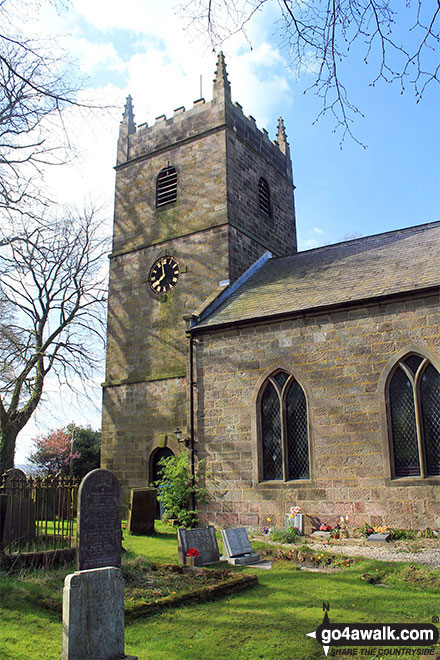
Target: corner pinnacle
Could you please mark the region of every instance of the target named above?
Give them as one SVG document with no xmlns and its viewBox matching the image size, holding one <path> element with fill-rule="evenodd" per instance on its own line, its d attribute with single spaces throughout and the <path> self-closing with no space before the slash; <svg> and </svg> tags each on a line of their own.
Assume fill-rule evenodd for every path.
<svg viewBox="0 0 440 660">
<path fill-rule="evenodd" d="M 230 84 L 228 80 L 224 55 L 221 50 L 218 55 L 216 71 L 213 88 L 213 96 L 214 100 L 231 100 L 231 95 Z"/>
<path fill-rule="evenodd" d="M 126 99 L 121 126 L 124 125 L 127 129 L 127 134 L 130 135 L 136 131 L 136 126 L 134 121 L 134 117 L 132 99 L 131 95 L 128 95 Z"/>
</svg>

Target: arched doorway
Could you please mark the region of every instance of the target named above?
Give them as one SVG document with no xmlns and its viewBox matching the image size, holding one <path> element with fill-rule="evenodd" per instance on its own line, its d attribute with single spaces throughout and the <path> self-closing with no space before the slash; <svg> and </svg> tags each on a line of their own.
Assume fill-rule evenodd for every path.
<svg viewBox="0 0 440 660">
<path fill-rule="evenodd" d="M 156 448 L 152 453 L 150 461 L 151 468 L 150 472 L 151 476 L 151 481 L 154 482 L 160 479 L 162 470 L 162 466 L 158 463 L 164 458 L 168 458 L 174 456 L 174 452 L 170 449 L 166 447 L 162 448 Z M 161 520 L 163 516 L 163 508 L 159 500 L 157 503 L 155 519 Z"/>
</svg>

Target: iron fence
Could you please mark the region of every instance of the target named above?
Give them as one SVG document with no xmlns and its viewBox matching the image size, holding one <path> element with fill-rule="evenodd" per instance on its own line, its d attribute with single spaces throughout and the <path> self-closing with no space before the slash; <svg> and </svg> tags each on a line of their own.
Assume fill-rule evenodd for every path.
<svg viewBox="0 0 440 660">
<path fill-rule="evenodd" d="M 14 469 L 6 472 L 2 475 L 0 483 L 0 554 L 13 554 L 27 552 L 35 552 L 74 547 L 76 535 L 76 513 L 79 479 L 58 475 L 45 477 L 18 475 L 19 471 Z"/>
</svg>

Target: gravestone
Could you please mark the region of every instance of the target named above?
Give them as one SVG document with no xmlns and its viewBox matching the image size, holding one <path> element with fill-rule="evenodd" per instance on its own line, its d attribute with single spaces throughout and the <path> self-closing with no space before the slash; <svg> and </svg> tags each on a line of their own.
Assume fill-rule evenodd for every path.
<svg viewBox="0 0 440 660">
<path fill-rule="evenodd" d="M 0 528 L 2 531 L 2 541 L 4 546 L 18 542 L 22 545 L 35 539 L 35 527 L 36 518 L 35 507 L 35 503 L 30 498 L 26 497 L 26 475 L 20 468 L 12 468 L 7 470 L 3 478 L 4 494 L 1 496 L 3 501 L 0 510 Z"/>
<path fill-rule="evenodd" d="M 251 545 L 245 528 L 233 528 L 231 529 L 222 530 L 222 535 L 225 553 L 226 554 L 220 558 L 233 565 L 252 564 L 260 561 L 260 557 L 257 553 L 253 553 Z"/>
<path fill-rule="evenodd" d="M 154 533 L 154 524 L 157 502 L 157 492 L 155 488 L 147 487 L 135 488 L 131 490 L 128 524 L 129 533 L 142 535 Z"/>
<path fill-rule="evenodd" d="M 119 481 L 112 472 L 102 469 L 96 469 L 87 474 L 82 481 L 79 489 L 78 502 L 77 545 L 76 567 L 78 571 L 103 567 L 119 567 L 121 562 L 121 547 L 122 543 L 121 522 L 121 489 Z"/>
<path fill-rule="evenodd" d="M 112 567 L 80 571 L 68 575 L 65 579 L 63 594 L 62 660 L 138 660 L 133 656 L 126 656 L 124 650 L 124 583 L 121 569 Z"/>
<path fill-rule="evenodd" d="M 189 549 L 194 548 L 198 551 L 202 560 L 202 564 L 207 564 L 219 561 L 220 554 L 214 528 L 212 525 L 205 528 L 186 529 L 178 528 L 178 555 L 180 564 L 185 564 L 185 558 Z"/>
<path fill-rule="evenodd" d="M 16 468 L 10 468 L 5 472 L 4 479 L 4 485 L 6 492 L 14 494 L 14 491 L 22 488 L 24 480 L 26 482 L 26 475 L 22 469 Z"/>
</svg>

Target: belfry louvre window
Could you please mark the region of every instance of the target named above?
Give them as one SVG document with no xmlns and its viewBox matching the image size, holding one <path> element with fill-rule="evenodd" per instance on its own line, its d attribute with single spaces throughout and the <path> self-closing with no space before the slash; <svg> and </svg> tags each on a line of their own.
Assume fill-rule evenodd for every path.
<svg viewBox="0 0 440 660">
<path fill-rule="evenodd" d="M 175 167 L 169 166 L 160 171 L 157 177 L 156 188 L 156 208 L 160 207 L 170 203 L 176 201 L 177 197 L 177 173 Z"/>
<path fill-rule="evenodd" d="M 286 372 L 280 371 L 268 378 L 263 387 L 259 405 L 260 422 L 262 467 L 261 474 L 263 480 L 302 480 L 310 478 L 307 409 L 305 394 L 296 380 Z"/>
<path fill-rule="evenodd" d="M 413 476 L 426 477 L 440 475 L 440 374 L 427 359 L 412 353 L 399 361 L 390 379 L 388 387 L 388 404 L 391 439 L 393 476 L 397 478 Z"/>
<path fill-rule="evenodd" d="M 262 176 L 259 180 L 259 207 L 262 212 L 266 215 L 270 217 L 271 215 L 271 206 L 270 191 L 269 186 L 266 180 Z"/>
</svg>

